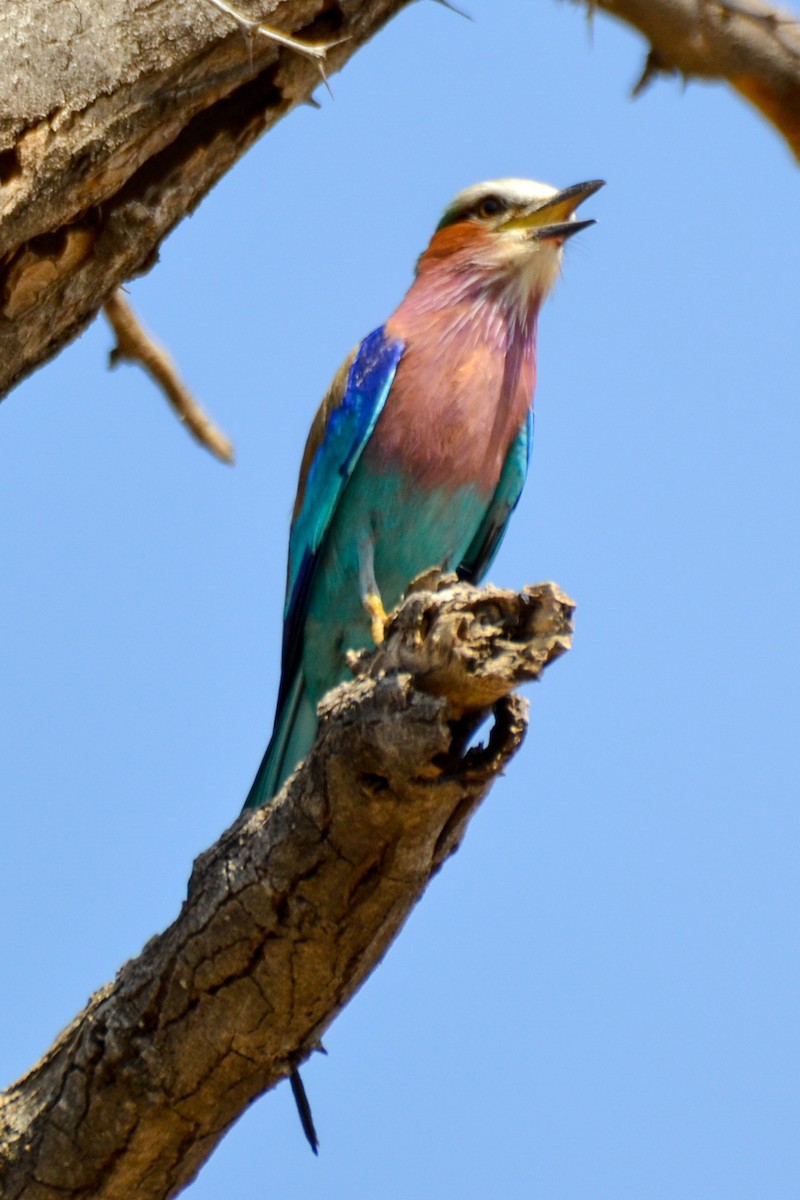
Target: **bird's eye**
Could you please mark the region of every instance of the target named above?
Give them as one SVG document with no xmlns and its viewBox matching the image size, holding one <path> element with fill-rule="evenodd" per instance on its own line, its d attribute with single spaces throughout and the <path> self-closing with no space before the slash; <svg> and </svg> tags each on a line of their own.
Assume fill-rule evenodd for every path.
<svg viewBox="0 0 800 1200">
<path fill-rule="evenodd" d="M 496 216 L 504 212 L 507 207 L 506 203 L 502 198 L 492 195 L 484 198 L 480 203 L 477 209 L 477 215 L 482 218 L 488 218 Z"/>
</svg>

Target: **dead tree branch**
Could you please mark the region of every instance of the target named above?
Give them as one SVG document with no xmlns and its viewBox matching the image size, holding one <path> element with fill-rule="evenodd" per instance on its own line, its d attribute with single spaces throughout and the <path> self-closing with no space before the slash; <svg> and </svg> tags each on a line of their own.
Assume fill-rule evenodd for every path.
<svg viewBox="0 0 800 1200">
<path fill-rule="evenodd" d="M 272 804 L 242 817 L 196 862 L 180 917 L 94 997 L 36 1066 L 0 1098 L 0 1193 L 5 1200 L 156 1200 L 175 1195 L 192 1179 L 224 1133 L 251 1100 L 283 1078 L 317 1046 L 325 1029 L 380 960 L 438 868 L 459 845 L 471 816 L 524 737 L 527 704 L 512 692 L 521 681 L 534 678 L 570 644 L 572 603 L 550 583 L 515 593 L 489 587 L 480 589 L 435 578 L 423 580 L 391 619 L 383 647 L 362 659 L 359 677 L 329 693 L 315 749 Z M 466 748 L 477 723 L 492 710 L 496 721 L 486 746 Z"/>
<path fill-rule="evenodd" d="M 759 109 L 783 136 L 796 158 L 800 161 L 800 16 L 757 0 L 588 0 L 589 13 L 600 8 L 637 29 L 646 38 L 650 48 L 641 78 L 634 91 L 638 92 L 658 74 L 677 73 L 687 79 L 724 80 Z M 572 0 L 583 5 L 586 0 Z"/>
<path fill-rule="evenodd" d="M 104 312 L 115 334 L 117 343 L 110 353 L 110 366 L 123 360 L 138 362 L 160 388 L 174 412 L 196 440 L 222 461 L 232 465 L 234 461 L 234 449 L 232 444 L 210 419 L 182 381 L 171 358 L 143 327 L 120 288 L 104 304 Z"/>
</svg>

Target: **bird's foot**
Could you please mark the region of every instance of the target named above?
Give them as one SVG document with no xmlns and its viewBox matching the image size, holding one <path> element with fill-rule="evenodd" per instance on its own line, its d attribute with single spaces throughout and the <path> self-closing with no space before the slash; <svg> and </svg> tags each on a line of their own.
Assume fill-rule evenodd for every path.
<svg viewBox="0 0 800 1200">
<path fill-rule="evenodd" d="M 371 632 L 373 641 L 377 647 L 382 644 L 385 634 L 385 628 L 388 622 L 388 617 L 383 606 L 380 595 L 376 592 L 370 592 L 364 596 L 364 605 L 371 618 Z"/>
</svg>

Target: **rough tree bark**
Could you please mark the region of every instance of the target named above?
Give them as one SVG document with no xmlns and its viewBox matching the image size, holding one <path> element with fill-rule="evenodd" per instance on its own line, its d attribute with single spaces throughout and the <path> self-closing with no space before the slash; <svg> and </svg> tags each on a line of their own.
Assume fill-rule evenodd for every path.
<svg viewBox="0 0 800 1200">
<path fill-rule="evenodd" d="M 0 1098 L 0 1194 L 6 1200 L 157 1200 L 174 1195 L 191 1180 L 225 1131 L 252 1099 L 284 1077 L 317 1046 L 326 1027 L 382 957 L 436 870 L 459 845 L 471 816 L 522 740 L 528 705 L 512 692 L 521 681 L 533 679 L 570 645 L 572 604 L 554 585 L 543 584 L 518 594 L 491 587 L 480 589 L 431 575 L 419 581 L 391 621 L 383 647 L 360 660 L 358 679 L 329 693 L 315 749 L 271 805 L 241 817 L 195 865 L 179 919 L 94 996 L 36 1067 Z M 496 720 L 486 745 L 468 749 L 470 735 L 490 711 Z"/>
</svg>

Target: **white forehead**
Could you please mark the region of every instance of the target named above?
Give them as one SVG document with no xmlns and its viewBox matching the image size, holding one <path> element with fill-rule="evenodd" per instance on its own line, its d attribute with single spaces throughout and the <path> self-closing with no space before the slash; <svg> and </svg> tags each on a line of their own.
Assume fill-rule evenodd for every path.
<svg viewBox="0 0 800 1200">
<path fill-rule="evenodd" d="M 544 183 L 532 180 L 516 178 L 504 178 L 475 184 L 463 190 L 456 196 L 448 207 L 450 209 L 468 207 L 487 195 L 499 195 L 506 199 L 512 206 L 524 206 L 545 200 L 557 194 L 558 189 Z"/>
</svg>

